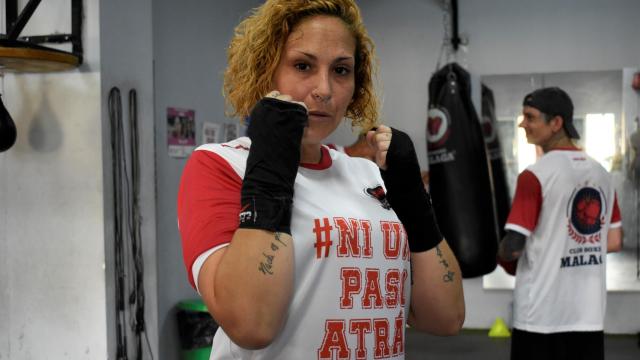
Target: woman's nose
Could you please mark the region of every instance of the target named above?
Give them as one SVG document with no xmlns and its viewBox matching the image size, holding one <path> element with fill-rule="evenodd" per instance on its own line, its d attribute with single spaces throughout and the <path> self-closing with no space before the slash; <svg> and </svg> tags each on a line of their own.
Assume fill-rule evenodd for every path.
<svg viewBox="0 0 640 360">
<path fill-rule="evenodd" d="M 311 93 L 314 100 L 322 102 L 326 102 L 330 100 L 332 92 L 331 82 L 330 75 L 322 73 L 318 75 L 315 88 Z"/>
</svg>

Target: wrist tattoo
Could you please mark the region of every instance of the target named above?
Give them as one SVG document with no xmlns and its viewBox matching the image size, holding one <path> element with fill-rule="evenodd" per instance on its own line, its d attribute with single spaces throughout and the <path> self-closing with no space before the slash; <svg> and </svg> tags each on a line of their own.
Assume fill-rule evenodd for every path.
<svg viewBox="0 0 640 360">
<path fill-rule="evenodd" d="M 258 267 L 258 270 L 265 275 L 273 275 L 273 264 L 276 253 L 280 248 L 282 246 L 287 247 L 286 243 L 283 242 L 280 237 L 281 236 L 279 232 L 274 233 L 275 240 L 270 243 L 270 249 L 274 254 L 269 254 L 262 252 L 263 258 Z"/>
</svg>

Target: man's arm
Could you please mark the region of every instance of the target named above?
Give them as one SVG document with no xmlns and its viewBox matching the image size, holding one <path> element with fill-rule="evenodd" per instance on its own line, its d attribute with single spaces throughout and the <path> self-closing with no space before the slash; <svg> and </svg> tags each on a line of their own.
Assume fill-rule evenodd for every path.
<svg viewBox="0 0 640 360">
<path fill-rule="evenodd" d="M 520 233 L 508 229 L 506 234 L 502 240 L 499 245 L 499 250 L 498 255 L 501 260 L 508 261 L 513 261 L 520 257 L 525 246 L 526 236 Z"/>
<path fill-rule="evenodd" d="M 623 242 L 623 234 L 622 227 L 615 227 L 617 228 L 612 228 L 608 231 L 607 240 L 607 253 L 615 252 L 619 252 L 622 248 Z"/>
</svg>

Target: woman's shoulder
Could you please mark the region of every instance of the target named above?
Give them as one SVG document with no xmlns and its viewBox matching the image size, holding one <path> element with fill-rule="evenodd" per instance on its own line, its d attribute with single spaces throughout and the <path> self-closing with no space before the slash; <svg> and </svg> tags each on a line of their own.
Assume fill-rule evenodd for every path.
<svg viewBox="0 0 640 360">
<path fill-rule="evenodd" d="M 204 144 L 198 147 L 191 156 L 189 162 L 196 161 L 209 168 L 227 168 L 229 167 L 242 177 L 244 173 L 246 162 L 251 144 L 249 137 L 241 137 L 224 143 L 212 143 Z"/>
</svg>

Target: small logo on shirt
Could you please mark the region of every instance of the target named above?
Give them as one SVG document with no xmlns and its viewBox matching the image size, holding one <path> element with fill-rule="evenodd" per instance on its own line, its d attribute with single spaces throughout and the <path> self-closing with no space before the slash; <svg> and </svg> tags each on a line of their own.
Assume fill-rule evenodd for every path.
<svg viewBox="0 0 640 360">
<path fill-rule="evenodd" d="M 580 244 L 589 243 L 600 243 L 600 231 L 605 220 L 606 208 L 601 191 L 591 187 L 584 187 L 574 192 L 567 207 L 568 227 L 569 236 L 575 241 Z"/>
<path fill-rule="evenodd" d="M 241 224 L 252 220 L 255 222 L 256 217 L 257 219 L 257 214 L 255 214 L 255 212 L 251 210 L 247 210 L 251 205 L 250 203 L 245 205 L 241 208 L 239 215 L 239 221 Z"/>
<path fill-rule="evenodd" d="M 386 197 L 386 193 L 381 185 L 377 186 L 372 188 L 366 188 L 365 191 L 366 194 L 379 201 L 384 209 L 388 210 L 392 209 Z"/>
</svg>

